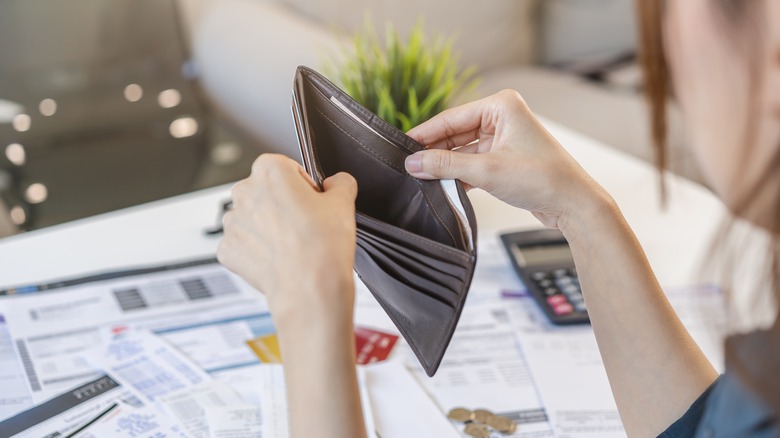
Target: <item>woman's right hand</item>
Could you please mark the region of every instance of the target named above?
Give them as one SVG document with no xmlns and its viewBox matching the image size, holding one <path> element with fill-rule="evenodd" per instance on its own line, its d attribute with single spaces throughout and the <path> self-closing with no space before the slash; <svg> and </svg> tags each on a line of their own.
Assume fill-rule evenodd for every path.
<svg viewBox="0 0 780 438">
<path fill-rule="evenodd" d="M 511 205 L 531 211 L 546 227 L 561 228 L 572 212 L 580 212 L 592 203 L 611 199 L 606 193 L 559 144 L 540 123 L 517 92 L 512 90 L 505 90 L 489 97 L 447 110 L 411 130 L 408 135 L 429 149 L 409 156 L 406 161 L 406 169 L 413 176 L 423 179 L 457 179 L 469 186 L 483 189 Z"/>
<path fill-rule="evenodd" d="M 629 436 L 656 436 L 683 414 L 717 377 L 717 373 L 682 325 L 658 283 L 639 243 L 611 197 L 595 182 L 539 123 L 517 92 L 504 91 L 487 98 L 445 111 L 410 131 L 409 135 L 428 148 L 407 158 L 407 171 L 414 176 L 427 179 L 456 178 L 471 186 L 482 188 L 511 205 L 532 211 L 546 226 L 560 228 L 569 243 L 593 328 L 622 421 Z"/>
</svg>

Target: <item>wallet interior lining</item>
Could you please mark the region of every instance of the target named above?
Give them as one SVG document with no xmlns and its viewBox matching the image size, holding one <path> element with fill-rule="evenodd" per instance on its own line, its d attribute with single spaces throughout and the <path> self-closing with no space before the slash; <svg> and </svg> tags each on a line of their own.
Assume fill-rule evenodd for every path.
<svg viewBox="0 0 780 438">
<path fill-rule="evenodd" d="M 316 87 L 312 87 L 314 92 L 309 94 L 308 105 L 314 104 L 313 111 L 308 111 L 311 141 L 317 144 L 315 152 L 324 178 L 342 171 L 350 173 L 358 182 L 357 210 L 376 219 L 455 248 L 463 246 L 430 207 L 423 192 L 418 186 L 419 182 L 404 170 L 403 161 L 408 154 L 374 132 L 367 130 L 341 109 L 332 103 Z M 364 132 L 368 134 L 357 139 L 349 132 Z M 454 229 L 459 230 L 458 224 L 454 224 Z"/>
</svg>

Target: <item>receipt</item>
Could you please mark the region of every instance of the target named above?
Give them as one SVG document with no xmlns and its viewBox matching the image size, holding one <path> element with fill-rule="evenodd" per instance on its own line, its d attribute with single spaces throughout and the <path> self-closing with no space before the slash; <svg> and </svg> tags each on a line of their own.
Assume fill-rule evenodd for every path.
<svg viewBox="0 0 780 438">
<path fill-rule="evenodd" d="M 375 424 L 378 435 L 384 438 L 398 438 L 414 436 L 437 437 L 458 437 L 458 433 L 415 379 L 400 361 L 387 361 L 364 366 L 368 391 Z"/>
<path fill-rule="evenodd" d="M 262 428 L 263 432 L 263 436 L 270 437 L 286 438 L 290 436 L 289 427 L 289 414 L 287 404 L 287 396 L 282 365 L 276 364 L 264 364 L 260 366 L 261 376 L 261 388 L 258 389 L 262 392 L 261 404 L 263 423 Z"/>
<path fill-rule="evenodd" d="M 206 414 L 210 430 L 210 434 L 211 438 L 257 438 L 262 437 L 262 415 L 259 407 L 249 406 L 231 406 L 227 407 L 215 407 L 206 409 Z"/>
<path fill-rule="evenodd" d="M 87 359 L 95 366 L 103 370 L 123 386 L 131 391 L 143 401 L 154 402 L 161 397 L 211 380 L 210 376 L 193 362 L 159 337 L 146 330 L 129 331 L 106 344 L 88 352 Z"/>
<path fill-rule="evenodd" d="M 82 431 L 72 436 L 76 438 L 99 438 L 113 436 L 163 438 L 187 438 L 191 437 L 176 422 L 148 406 L 136 407 L 120 402 L 108 409 L 96 422 L 89 425 Z"/>
<path fill-rule="evenodd" d="M 263 432 L 262 436 L 278 438 L 290 437 L 289 416 L 283 366 L 278 364 L 263 364 L 259 367 L 261 378 L 261 388 L 258 389 L 262 392 L 261 407 L 263 422 L 262 428 Z M 358 368 L 358 380 L 367 435 L 369 438 L 377 437 L 375 420 L 372 410 L 372 405 L 369 401 L 370 394 L 367 385 L 367 377 L 362 368 Z M 399 435 L 381 435 L 386 438 L 392 438 Z M 440 435 L 428 435 L 432 436 L 442 436 Z"/>
<path fill-rule="evenodd" d="M 172 417 L 179 421 L 194 438 L 207 438 L 214 435 L 212 427 L 207 418 L 208 409 L 220 408 L 232 406 L 245 406 L 244 402 L 232 388 L 223 382 L 212 381 L 190 388 L 160 397 L 159 400 L 162 405 L 162 409 Z"/>
</svg>

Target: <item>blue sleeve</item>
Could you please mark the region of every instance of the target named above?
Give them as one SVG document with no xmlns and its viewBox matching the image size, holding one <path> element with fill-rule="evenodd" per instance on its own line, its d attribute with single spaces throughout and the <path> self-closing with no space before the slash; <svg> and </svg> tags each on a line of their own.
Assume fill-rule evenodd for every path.
<svg viewBox="0 0 780 438">
<path fill-rule="evenodd" d="M 701 421 L 709 396 L 716 385 L 721 381 L 722 374 L 695 400 L 682 417 L 677 420 L 663 432 L 657 438 L 674 438 L 693 437 Z"/>
</svg>

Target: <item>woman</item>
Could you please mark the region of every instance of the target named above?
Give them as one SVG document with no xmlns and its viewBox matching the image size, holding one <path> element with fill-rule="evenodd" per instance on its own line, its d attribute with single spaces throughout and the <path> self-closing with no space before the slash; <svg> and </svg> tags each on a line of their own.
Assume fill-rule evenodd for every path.
<svg viewBox="0 0 780 438">
<path fill-rule="evenodd" d="M 507 203 L 533 212 L 545 226 L 559 229 L 570 242 L 598 344 L 625 429 L 632 436 L 780 436 L 780 326 L 727 340 L 728 372 L 720 377 L 682 326 L 658 284 L 638 242 L 611 197 L 564 150 L 538 122 L 517 92 L 508 91 L 444 112 L 408 133 L 429 149 L 408 157 L 406 171 L 422 179 L 456 178 L 473 187 L 480 187 Z M 233 188 L 234 210 L 224 217 L 226 234 L 218 252 L 221 262 L 268 295 L 284 357 L 293 436 L 343 437 L 364 435 L 355 374 L 352 319 L 354 296 L 352 270 L 355 247 L 355 180 L 343 173 L 327 179 L 320 193 L 295 161 L 265 154 L 254 164 L 252 176 Z M 697 158 L 712 187 L 734 214 L 768 230 L 777 242 L 780 201 L 780 31 L 780 2 L 769 0 L 684 0 L 664 2 L 638 1 L 647 87 L 653 108 L 653 134 L 660 147 L 665 134 L 663 103 L 667 88 L 666 60 Z"/>
</svg>

